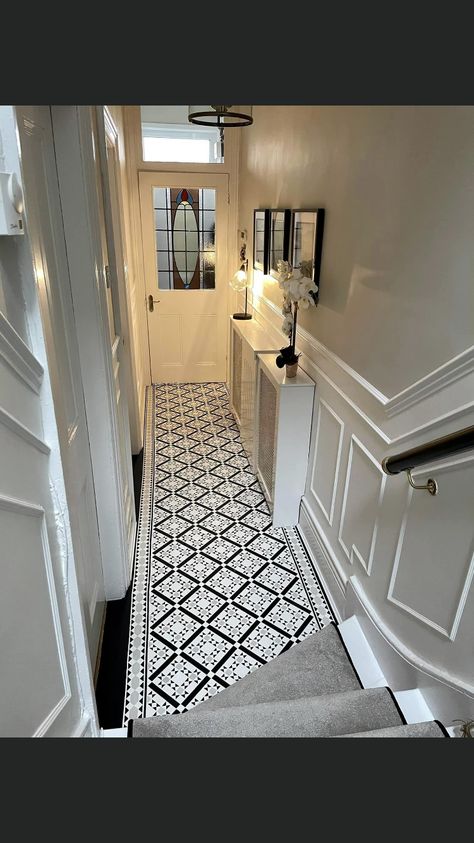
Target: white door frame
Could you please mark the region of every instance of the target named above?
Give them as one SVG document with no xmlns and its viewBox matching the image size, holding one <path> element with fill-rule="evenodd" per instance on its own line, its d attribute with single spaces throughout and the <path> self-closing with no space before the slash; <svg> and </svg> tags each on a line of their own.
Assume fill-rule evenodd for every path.
<svg viewBox="0 0 474 843">
<path fill-rule="evenodd" d="M 130 402 L 136 395 L 136 389 L 133 382 L 130 349 L 130 334 L 127 307 L 127 302 L 122 235 L 122 224 L 119 205 L 118 164 L 115 146 L 110 142 L 110 136 L 117 142 L 117 133 L 112 123 L 107 119 L 103 107 L 97 107 L 95 116 L 96 138 L 98 153 L 97 188 L 100 195 L 101 217 L 104 229 L 106 253 L 102 260 L 107 262 L 108 281 L 112 300 L 114 337 L 112 345 L 112 357 L 119 437 L 118 442 L 121 466 L 123 511 L 125 518 L 129 564 L 131 573 L 133 563 L 136 527 L 135 504 L 130 427 Z M 110 164 L 109 156 L 112 156 L 112 170 L 108 168 Z"/>
<path fill-rule="evenodd" d="M 236 128 L 230 130 L 226 136 L 225 164 L 217 164 L 144 162 L 142 152 L 140 105 L 122 106 L 126 155 L 126 164 L 132 253 L 136 299 L 136 311 L 139 347 L 137 353 L 144 379 L 151 383 L 151 375 L 148 345 L 143 339 L 147 337 L 146 290 L 143 256 L 138 179 L 138 172 L 147 172 L 162 173 L 169 171 L 188 173 L 216 173 L 228 175 L 228 264 L 227 269 L 229 280 L 239 267 L 238 212 L 239 196 L 238 182 L 240 143 L 240 135 L 243 130 Z M 228 287 L 228 315 L 237 309 L 238 296 Z M 229 382 L 229 358 L 228 356 L 227 378 Z M 142 391 L 141 399 L 143 404 L 144 391 Z"/>
<path fill-rule="evenodd" d="M 133 308 L 128 281 L 128 267 L 125 258 L 124 227 L 124 213 L 119 175 L 120 170 L 118 129 L 107 106 L 97 106 L 96 110 L 99 141 L 99 157 L 103 188 L 104 204 L 108 241 L 114 245 L 109 247 L 109 257 L 111 272 L 111 283 L 116 285 L 117 299 L 119 303 L 119 312 L 115 314 L 116 323 L 121 337 L 121 357 L 124 367 L 131 438 L 133 442 L 140 442 L 143 425 L 138 398 L 138 366 L 132 328 Z M 107 146 L 114 158 L 115 178 L 111 189 L 106 154 Z"/>
<path fill-rule="evenodd" d="M 105 281 L 103 274 L 102 247 L 100 239 L 100 224 L 93 140 L 92 108 L 88 106 L 52 106 L 52 119 L 62 208 L 78 338 L 94 475 L 97 497 L 97 507 L 103 562 L 106 600 L 121 599 L 126 593 L 131 577 L 130 549 L 126 529 L 121 472 L 119 438 L 115 385 L 109 334 Z"/>
</svg>

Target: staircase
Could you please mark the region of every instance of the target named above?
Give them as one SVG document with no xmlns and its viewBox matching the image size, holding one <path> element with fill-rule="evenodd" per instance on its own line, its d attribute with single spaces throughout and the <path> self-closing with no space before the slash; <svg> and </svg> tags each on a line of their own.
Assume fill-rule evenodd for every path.
<svg viewBox="0 0 474 843">
<path fill-rule="evenodd" d="M 128 721 L 128 737 L 363 737 L 450 737 L 443 725 L 437 721 L 407 724 L 392 691 L 388 687 L 363 688 L 349 656 L 337 626 L 331 623 L 249 675 L 183 714 L 149 717 Z"/>
</svg>

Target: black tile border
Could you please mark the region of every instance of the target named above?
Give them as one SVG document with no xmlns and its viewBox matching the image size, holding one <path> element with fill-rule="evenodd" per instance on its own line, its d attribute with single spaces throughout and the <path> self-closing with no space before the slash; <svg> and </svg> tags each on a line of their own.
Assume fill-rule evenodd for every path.
<svg viewBox="0 0 474 843">
<path fill-rule="evenodd" d="M 125 596 L 120 600 L 111 601 L 107 602 L 99 667 L 95 692 L 100 727 L 104 729 L 118 728 L 122 727 L 124 699 L 125 698 L 131 605 L 132 585 L 131 583 Z M 132 457 L 135 500 L 135 507 L 138 519 L 142 482 L 143 450 L 137 455 Z"/>
</svg>

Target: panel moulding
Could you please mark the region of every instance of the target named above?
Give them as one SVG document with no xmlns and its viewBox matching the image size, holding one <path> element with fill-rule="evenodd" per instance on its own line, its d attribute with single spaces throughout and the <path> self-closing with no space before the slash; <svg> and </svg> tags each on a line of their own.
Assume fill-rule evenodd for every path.
<svg viewBox="0 0 474 843">
<path fill-rule="evenodd" d="M 353 559 L 355 555 L 366 572 L 370 577 L 372 567 L 378 528 L 379 515 L 382 504 L 386 481 L 386 476 L 383 472 L 380 465 L 370 452 L 355 435 L 351 435 L 351 440 L 344 489 L 340 523 L 338 537 L 339 542 L 350 563 L 353 564 Z M 373 525 L 368 560 L 364 558 L 353 542 L 349 550 L 342 537 L 346 513 L 346 508 L 350 482 L 351 478 L 354 447 L 356 446 L 363 455 L 377 471 L 380 476 L 380 483 L 376 514 Z"/>
<path fill-rule="evenodd" d="M 460 596 L 454 614 L 453 620 L 449 628 L 444 627 L 395 596 L 396 583 L 407 527 L 410 510 L 415 491 L 408 485 L 406 503 L 393 564 L 387 596 L 387 600 L 410 615 L 452 641 L 455 641 L 474 575 L 474 540 L 470 549 L 466 562 L 464 579 L 460 586 Z M 438 465 L 436 470 L 439 475 L 457 467 L 474 462 L 474 457 L 466 457 L 445 463 L 441 466 Z M 430 474 L 430 466 L 423 468 L 423 474 Z"/>
<path fill-rule="evenodd" d="M 328 522 L 329 526 L 332 526 L 333 522 L 335 504 L 340 465 L 344 430 L 344 423 L 330 406 L 321 398 L 319 402 L 318 409 L 317 428 L 313 462 L 313 468 L 311 480 L 311 491 Z M 314 485 L 317 463 L 318 449 L 320 442 L 321 407 L 324 407 L 329 414 L 334 418 L 339 425 L 339 432 L 335 471 L 331 496 L 330 512 L 328 513 L 317 492 Z"/>
</svg>

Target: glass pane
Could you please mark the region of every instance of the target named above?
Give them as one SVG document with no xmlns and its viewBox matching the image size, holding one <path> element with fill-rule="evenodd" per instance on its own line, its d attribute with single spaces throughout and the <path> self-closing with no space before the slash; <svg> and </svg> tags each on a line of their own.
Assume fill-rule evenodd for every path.
<svg viewBox="0 0 474 843">
<path fill-rule="evenodd" d="M 188 122 L 188 106 L 141 106 L 141 116 L 143 161 L 152 161 L 214 163 L 223 163 L 223 147 L 220 142 L 220 136 L 219 129 L 211 125 L 201 126 Z"/>
<path fill-rule="evenodd" d="M 265 254 L 266 214 L 268 213 L 264 210 L 254 210 L 254 239 L 253 260 L 254 268 L 263 271 L 268 271 L 267 261 L 267 257 Z"/>
<path fill-rule="evenodd" d="M 314 264 L 315 241 L 316 229 L 317 212 L 295 212 L 294 219 L 293 265 L 297 266 L 303 261 L 310 261 Z"/>
<path fill-rule="evenodd" d="M 155 229 L 167 230 L 170 224 L 169 221 L 169 211 L 163 210 L 155 210 Z"/>
<path fill-rule="evenodd" d="M 202 225 L 204 230 L 212 230 L 215 222 L 215 211 L 213 210 L 211 211 L 205 210 L 202 215 L 203 217 Z"/>
<path fill-rule="evenodd" d="M 153 192 L 154 198 L 154 208 L 164 208 L 168 207 L 166 203 L 167 201 L 167 188 L 154 188 Z"/>
<path fill-rule="evenodd" d="M 173 246 L 176 251 L 184 251 L 186 248 L 186 235 L 184 230 L 176 230 L 175 228 L 173 235 Z"/>
<path fill-rule="evenodd" d="M 270 240 L 270 270 L 277 273 L 278 260 L 288 260 L 288 244 L 289 230 L 287 224 L 287 212 L 283 211 L 271 211 L 271 217 Z"/>
<path fill-rule="evenodd" d="M 158 269 L 168 271 L 170 267 L 169 264 L 169 252 L 158 252 L 157 255 L 158 265 Z"/>
<path fill-rule="evenodd" d="M 202 195 L 202 207 L 207 210 L 215 210 L 215 189 L 204 189 L 201 191 Z"/>
<path fill-rule="evenodd" d="M 157 250 L 161 250 L 166 251 L 168 250 L 168 233 L 165 231 L 156 231 L 156 246 Z"/>
<path fill-rule="evenodd" d="M 184 188 L 154 188 L 153 198 L 156 230 L 155 231 L 157 255 L 158 284 L 159 290 L 174 289 L 215 289 L 215 211 L 216 193 L 215 189 Z"/>
<path fill-rule="evenodd" d="M 197 229 L 196 231 L 186 232 L 186 242 L 185 246 L 186 250 L 198 252 L 199 251 L 198 238 L 198 234 Z"/>
</svg>

